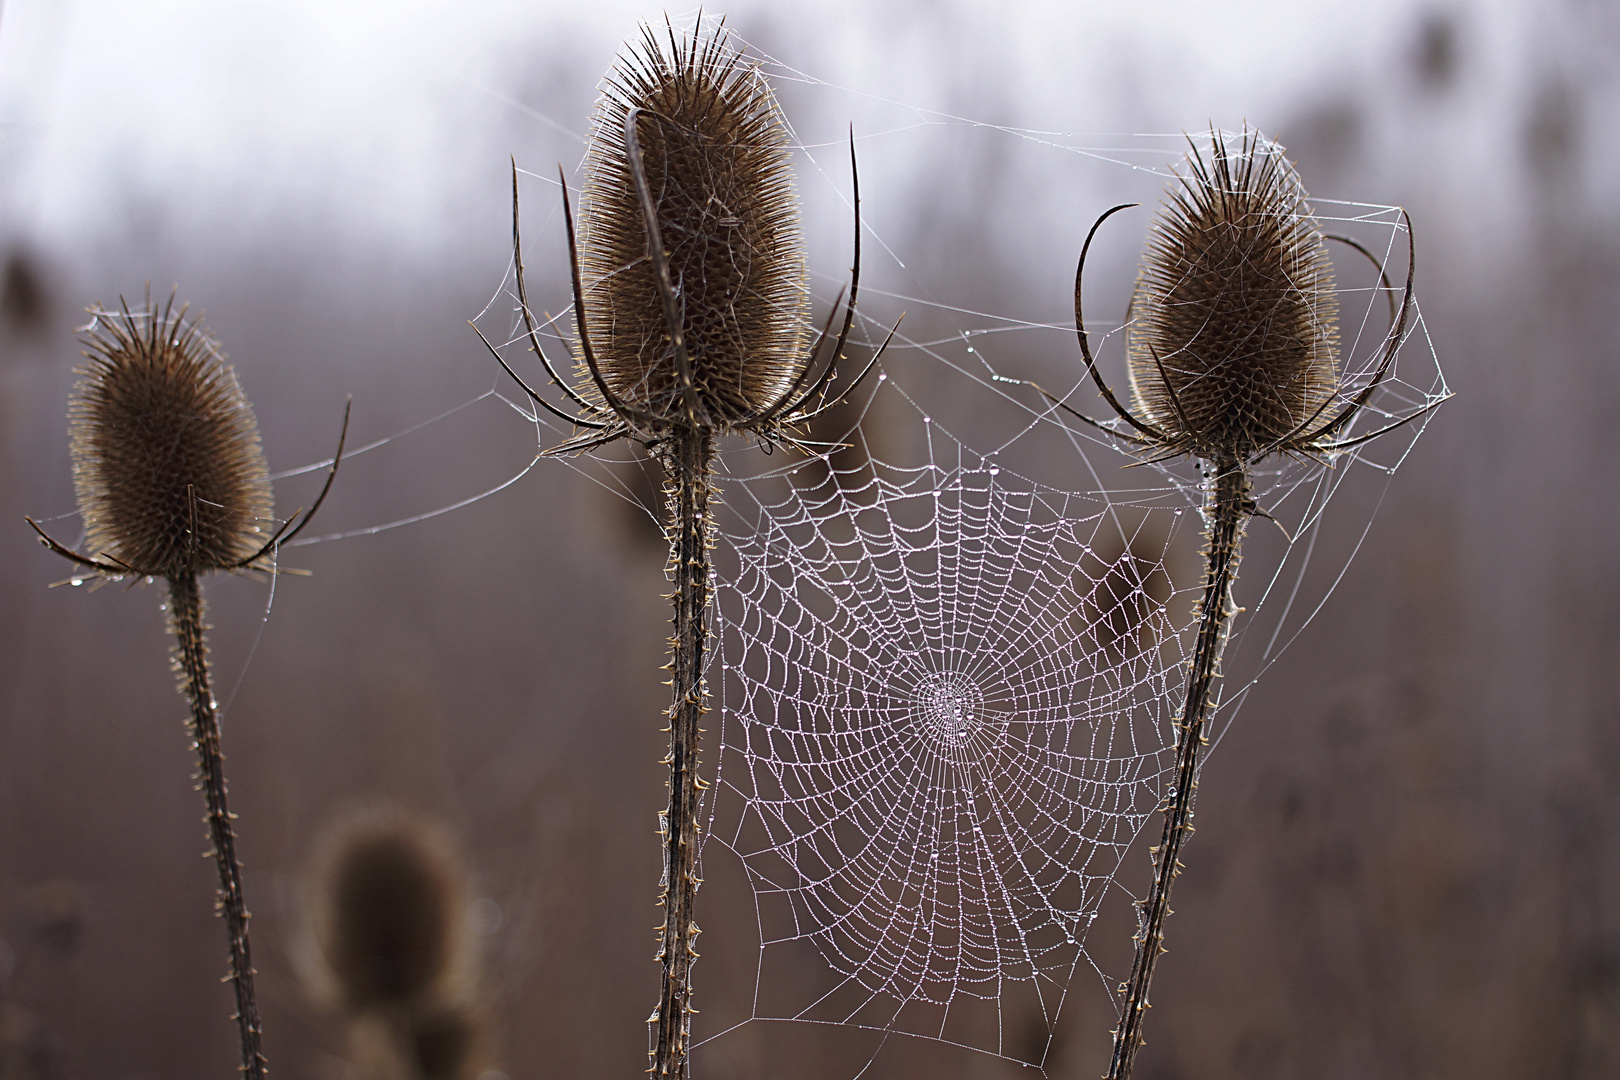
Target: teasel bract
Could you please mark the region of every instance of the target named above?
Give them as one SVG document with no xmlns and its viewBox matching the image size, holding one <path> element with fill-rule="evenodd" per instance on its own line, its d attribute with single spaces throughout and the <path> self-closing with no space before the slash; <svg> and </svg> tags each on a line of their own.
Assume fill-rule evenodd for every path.
<svg viewBox="0 0 1620 1080">
<path fill-rule="evenodd" d="M 656 1078 L 688 1076 L 697 876 L 700 723 L 708 702 L 703 676 L 710 584 L 712 474 L 717 437 L 732 434 L 805 449 L 794 433 L 837 403 L 827 398 L 854 319 L 860 264 L 859 188 L 856 179 L 854 265 L 842 326 L 818 375 L 813 374 L 839 304 L 818 337 L 810 330 L 808 281 L 787 127 L 768 83 L 756 65 L 733 48 L 722 25 L 707 36 L 682 37 L 668 27 L 667 45 L 651 27 L 605 82 L 587 155 L 578 244 L 563 182 L 577 330 L 577 387 L 563 378 L 540 346 L 524 288 L 514 167 L 514 249 L 519 305 L 531 347 L 573 411 L 554 405 L 523 382 L 486 340 L 489 350 L 538 406 L 581 432 L 547 453 L 581 452 L 627 436 L 645 445 L 662 463 L 670 512 L 670 577 L 674 580 L 668 807 L 660 816 L 665 853 L 661 903 L 666 908 L 657 957 L 663 969 L 660 1002 L 652 1017 L 651 1072 Z M 841 396 L 852 392 L 882 356 L 882 346 Z"/>
<path fill-rule="evenodd" d="M 1413 259 L 1410 221 L 1405 219 L 1409 261 L 1404 294 L 1369 378 L 1358 390 L 1347 389 L 1338 364 L 1337 299 L 1324 237 L 1296 172 L 1279 145 L 1247 129 L 1235 137 L 1211 132 L 1208 158 L 1194 145 L 1165 195 L 1144 252 L 1131 305 L 1127 349 L 1136 413 L 1122 406 L 1097 369 L 1084 327 L 1080 286 L 1091 241 L 1102 222 L 1130 205 L 1113 207 L 1097 219 L 1083 245 L 1075 282 L 1076 326 L 1083 358 L 1094 384 L 1126 428 L 1100 424 L 1047 395 L 1060 409 L 1132 445 L 1148 462 L 1188 456 L 1198 459 L 1204 480 L 1205 573 L 1181 714 L 1176 721 L 1176 759 L 1162 803 L 1166 819 L 1160 844 L 1152 849 L 1154 878 L 1140 909 L 1135 957 L 1117 1028 L 1108 1080 L 1129 1078 L 1142 1037 L 1149 987 L 1164 938 L 1164 922 L 1182 844 L 1190 833 L 1199 762 L 1221 657 L 1236 609 L 1232 596 L 1247 518 L 1259 512 L 1250 495 L 1252 466 L 1276 453 L 1325 460 L 1377 437 L 1425 413 L 1433 404 L 1363 436 L 1340 436 L 1385 379 L 1406 332 L 1412 304 Z M 1349 237 L 1331 237 L 1345 242 L 1373 258 Z"/>
<path fill-rule="evenodd" d="M 47 546 L 98 579 L 164 578 L 169 592 L 168 616 L 180 689 L 190 703 L 189 727 L 199 758 L 199 784 L 205 795 L 206 819 L 219 877 L 218 908 L 226 920 L 244 1076 L 263 1078 L 265 1065 L 233 817 L 229 810 L 216 704 L 210 686 L 199 574 L 210 571 L 274 571 L 273 553 L 307 523 L 329 490 L 342 454 L 342 436 L 320 496 L 307 514 L 300 511 L 278 528 L 273 521 L 270 481 L 254 415 L 219 347 L 172 297 L 161 309 L 148 300 L 138 312 L 91 309 L 95 319 L 85 331 L 86 358 L 70 409 L 71 458 L 80 514 L 92 555 L 83 555 L 60 544 L 29 520 Z"/>
</svg>

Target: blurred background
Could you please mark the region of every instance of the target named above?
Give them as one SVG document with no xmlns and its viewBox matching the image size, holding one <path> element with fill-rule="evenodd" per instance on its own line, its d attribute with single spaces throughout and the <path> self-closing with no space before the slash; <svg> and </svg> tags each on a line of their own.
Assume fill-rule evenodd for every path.
<svg viewBox="0 0 1620 1080">
<path fill-rule="evenodd" d="M 1377 519 L 1331 601 L 1256 688 L 1207 766 L 1138 1077 L 1609 1077 L 1620 1073 L 1620 567 L 1606 465 L 1620 447 L 1615 297 L 1620 278 L 1619 139 L 1620 8 L 1598 0 L 1403 3 L 861 3 L 733 4 L 727 25 L 789 70 L 777 91 L 795 128 L 819 316 L 848 270 L 847 129 L 860 140 L 870 319 L 906 318 L 914 340 L 984 332 L 998 371 L 1073 385 L 1072 262 L 1096 212 L 1160 188 L 1117 152 L 1135 136 L 1254 124 L 1284 142 L 1313 195 L 1407 207 L 1417 228 L 1419 298 L 1456 400 L 1443 407 L 1392 484 L 1346 485 L 1347 520 Z M 155 587 L 47 590 L 68 568 L 34 541 L 25 512 L 70 542 L 77 534 L 64 419 L 86 304 L 179 290 L 223 343 L 256 410 L 273 470 L 291 470 L 329 456 L 347 394 L 355 398 L 350 446 L 390 440 L 345 464 L 316 532 L 360 530 L 450 506 L 513 479 L 534 459 L 536 430 L 488 391 L 505 386 L 466 322 L 510 332 L 510 157 L 523 169 L 529 287 L 536 308 L 566 308 L 555 163 L 576 182 L 597 83 L 654 8 L 629 4 L 7 1 L 0 15 L 0 509 L 0 979 L 0 1077 L 150 1080 L 229 1074 L 237 1050 L 200 808 Z M 351 1044 L 307 977 L 309 872 L 327 829 L 383 801 L 438 819 L 459 840 L 483 971 L 476 1070 L 488 1080 L 640 1074 L 658 974 L 652 961 L 667 603 L 647 470 L 621 466 L 544 462 L 489 498 L 411 525 L 288 552 L 313 578 L 210 580 L 211 637 L 271 1063 L 278 1077 L 341 1077 Z M 934 1044 L 756 1023 L 699 1050 L 696 1076 L 721 1077 L 1015 1076 L 1018 1064 Z M 750 992 L 749 899 L 713 867 L 697 1006 Z M 1053 1077 L 1100 1075 L 1113 1017 L 1079 996 L 1055 1027 L 1029 1036 Z M 1096 310 L 1123 310 L 1145 213 L 1096 249 Z M 282 514 L 313 499 L 318 474 L 277 484 Z M 1097 949 L 1121 973 L 1129 940 Z"/>
</svg>

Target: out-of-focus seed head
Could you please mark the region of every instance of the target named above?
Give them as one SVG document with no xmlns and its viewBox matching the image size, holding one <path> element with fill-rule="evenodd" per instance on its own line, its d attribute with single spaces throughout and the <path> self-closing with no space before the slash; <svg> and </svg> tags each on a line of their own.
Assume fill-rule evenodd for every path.
<svg viewBox="0 0 1620 1080">
<path fill-rule="evenodd" d="M 758 413 L 780 401 L 808 361 L 808 280 L 786 125 L 764 76 L 731 47 L 723 29 L 704 39 L 678 39 L 671 30 L 667 51 L 650 27 L 641 43 L 607 79 L 597 112 L 581 206 L 581 265 L 589 335 L 607 386 L 627 405 L 662 421 L 685 422 L 675 356 L 653 264 L 648 255 L 648 232 L 627 153 L 625 123 L 632 110 L 640 110 L 636 131 L 674 287 L 699 405 L 698 424 L 726 430 L 747 429 Z"/>
<path fill-rule="evenodd" d="M 84 341 L 86 358 L 69 412 L 74 482 L 90 548 L 144 574 L 170 577 L 236 566 L 259 550 L 271 534 L 272 492 L 254 415 L 219 346 L 171 300 L 161 310 L 151 302 L 137 312 L 96 310 Z"/>
<path fill-rule="evenodd" d="M 421 1080 L 462 1080 L 469 1075 L 477 1034 L 476 1025 L 468 1012 L 454 1008 L 441 1008 L 413 1018 L 405 1038 L 407 1053 L 414 1066 L 415 1076 Z"/>
<path fill-rule="evenodd" d="M 352 1014 L 377 1009 L 417 1008 L 436 1001 L 467 973 L 472 947 L 465 925 L 467 890 L 465 869 L 444 829 L 403 811 L 378 810 L 343 824 L 327 841 L 316 872 L 312 897 L 314 937 L 341 1006 Z"/>
<path fill-rule="evenodd" d="M 1195 149 L 1186 158 L 1187 171 L 1167 189 L 1144 254 L 1133 299 L 1128 345 L 1130 372 L 1138 412 L 1165 436 L 1169 447 L 1204 458 L 1243 461 L 1266 451 L 1292 451 L 1301 425 L 1312 419 L 1337 388 L 1338 305 L 1324 240 L 1299 178 L 1278 144 L 1247 130 L 1236 137 L 1212 133 L 1209 161 Z"/>
</svg>

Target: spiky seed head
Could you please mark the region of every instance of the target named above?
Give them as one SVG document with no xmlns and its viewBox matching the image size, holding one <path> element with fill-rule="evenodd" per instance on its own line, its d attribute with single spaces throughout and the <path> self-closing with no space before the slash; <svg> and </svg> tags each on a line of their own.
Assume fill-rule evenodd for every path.
<svg viewBox="0 0 1620 1080">
<path fill-rule="evenodd" d="M 1337 389 L 1338 305 L 1324 239 L 1297 174 L 1279 145 L 1253 131 L 1230 138 L 1212 132 L 1209 161 L 1195 148 L 1186 158 L 1186 172 L 1168 187 L 1144 253 L 1134 294 L 1128 344 L 1130 373 L 1137 409 L 1175 447 L 1202 458 L 1244 461 L 1269 449 L 1291 450 L 1299 432 Z"/>
<path fill-rule="evenodd" d="M 672 30 L 667 51 L 649 27 L 638 49 L 625 56 L 605 84 L 586 161 L 587 177 L 581 201 L 581 267 L 587 312 L 586 327 L 605 381 L 622 402 L 663 421 L 685 422 L 675 356 L 652 261 L 648 257 L 648 232 L 627 154 L 626 119 L 638 109 L 637 135 L 679 309 L 703 425 L 725 430 L 747 429 L 755 414 L 779 402 L 808 360 L 808 279 L 786 125 L 764 75 L 732 48 L 723 29 L 704 39 L 678 39 Z"/>
<path fill-rule="evenodd" d="M 169 577 L 236 566 L 264 545 L 270 534 L 273 494 L 253 412 L 217 343 L 171 299 L 161 310 L 150 301 L 137 312 L 97 310 L 83 340 L 86 357 L 69 411 L 73 477 L 90 549 L 146 574 Z"/>
<path fill-rule="evenodd" d="M 445 830 L 426 819 L 397 810 L 380 809 L 343 823 L 327 841 L 315 874 L 313 924 L 317 944 L 342 1007 L 353 1013 L 420 1006 L 436 1001 L 467 967 L 469 946 L 463 917 L 467 900 L 466 872 Z"/>
</svg>

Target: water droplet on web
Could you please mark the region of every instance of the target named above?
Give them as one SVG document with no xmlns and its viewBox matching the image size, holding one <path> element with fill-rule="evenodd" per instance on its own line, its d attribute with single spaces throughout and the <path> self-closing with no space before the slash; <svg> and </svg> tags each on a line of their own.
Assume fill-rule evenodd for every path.
<svg viewBox="0 0 1620 1080">
<path fill-rule="evenodd" d="M 78 587 L 83 585 L 85 579 L 79 578 L 70 579 L 70 584 L 74 587 Z"/>
</svg>

